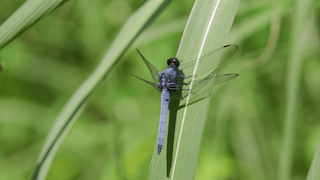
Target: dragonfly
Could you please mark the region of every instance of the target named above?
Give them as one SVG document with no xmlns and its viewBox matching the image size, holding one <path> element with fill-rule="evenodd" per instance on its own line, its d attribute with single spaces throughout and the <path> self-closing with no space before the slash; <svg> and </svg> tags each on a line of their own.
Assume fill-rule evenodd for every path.
<svg viewBox="0 0 320 180">
<path fill-rule="evenodd" d="M 158 142 L 157 153 L 160 154 L 164 142 L 167 118 L 170 99 L 177 91 L 181 91 L 180 99 L 184 99 L 189 96 L 194 98 L 185 105 L 187 105 L 195 103 L 210 96 L 212 91 L 213 86 L 237 77 L 239 74 L 234 73 L 217 75 L 217 72 L 228 59 L 237 51 L 238 47 L 237 45 L 229 44 L 221 47 L 199 58 L 180 65 L 180 60 L 175 57 L 167 59 L 167 67 L 160 72 L 153 64 L 146 59 L 138 49 L 137 50 L 139 54 L 151 73 L 152 79 L 156 82 L 149 81 L 134 75 L 131 75 L 151 85 L 159 91 L 161 92 L 161 108 L 158 135 Z M 198 69 L 198 73 L 194 74 L 196 65 Z M 209 67 L 209 70 L 201 70 Z"/>
</svg>

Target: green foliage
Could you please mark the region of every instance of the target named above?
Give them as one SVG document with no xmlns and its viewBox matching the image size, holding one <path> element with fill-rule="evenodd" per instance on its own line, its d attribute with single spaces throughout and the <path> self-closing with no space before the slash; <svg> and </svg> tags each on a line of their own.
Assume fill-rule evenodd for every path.
<svg viewBox="0 0 320 180">
<path fill-rule="evenodd" d="M 274 179 L 278 176 L 284 141 L 285 117 L 289 99 L 294 97 L 296 106 L 294 113 L 295 123 L 293 143 L 287 150 L 292 154 L 292 160 L 286 161 L 285 166 L 291 170 L 287 171 L 291 179 L 306 179 L 308 170 L 310 179 L 318 164 L 318 148 L 315 152 L 320 130 L 319 119 L 320 115 L 319 50 L 319 2 L 311 1 L 310 14 L 304 18 L 304 26 L 293 26 L 297 18 L 297 1 L 250 1 L 242 0 L 239 5 L 239 9 L 226 44 L 231 43 L 236 44 L 240 47 L 238 52 L 224 72 L 237 72 L 241 76 L 225 84 L 217 86 L 209 107 L 207 121 L 204 113 L 199 115 L 203 116 L 200 121 L 191 122 L 192 116 L 186 122 L 189 128 L 196 123 L 199 134 L 190 142 L 186 139 L 182 139 L 180 147 L 186 154 L 177 165 L 188 163 L 193 164 L 177 171 L 179 178 L 184 174 L 193 176 L 196 170 L 195 179 L 224 179 L 267 180 Z M 107 1 L 92 1 L 79 0 L 67 2 L 56 8 L 60 4 L 42 9 L 38 16 L 22 16 L 18 22 L 11 21 L 10 26 L 1 26 L 0 41 L 2 46 L 7 43 L 0 51 L 0 63 L 2 68 L 0 74 L 0 179 L 28 179 L 32 176 L 41 147 L 57 116 L 70 97 L 95 69 L 99 64 L 105 50 L 114 44 L 114 39 L 131 14 L 142 6 L 142 2 L 121 0 Z M 156 142 L 160 109 L 160 95 L 152 88 L 132 78 L 129 74 L 136 74 L 143 77 L 149 77 L 148 71 L 133 48 L 139 48 L 147 58 L 159 68 L 165 67 L 164 60 L 175 55 L 187 20 L 194 2 L 188 1 L 173 1 L 152 26 L 143 33 L 116 66 L 109 62 L 112 69 L 95 89 L 82 112 L 59 148 L 47 177 L 48 180 L 53 179 L 147 179 Z M 292 34 L 299 28 L 303 29 L 299 46 L 301 62 L 299 66 L 300 74 L 297 78 L 289 73 L 290 61 L 296 52 L 291 49 L 295 46 Z M 0 22 L 4 22 L 25 1 L 7 1 L 0 1 Z M 178 57 L 187 59 L 191 52 L 183 44 L 192 46 L 194 42 L 188 41 L 180 44 Z M 286 85 L 290 78 L 294 80 L 298 91 L 292 96 L 288 96 L 289 89 Z M 214 50 L 222 41 L 211 44 L 206 51 Z M 177 121 L 175 137 L 177 141 L 181 123 Z M 138 24 L 131 24 L 129 33 L 133 33 Z M 219 34 L 226 29 L 219 26 L 214 29 Z M 120 54 L 121 49 L 115 48 L 114 54 Z M 47 1 L 29 1 L 28 4 Z M 163 161 L 154 166 L 166 165 Z M 199 154 L 199 161 L 193 156 Z M 140 18 L 150 18 L 143 14 Z M 190 146 L 194 151 L 189 154 Z M 18 37 L 8 44 L 13 37 Z"/>
<path fill-rule="evenodd" d="M 285 122 L 284 127 L 285 127 L 283 144 L 282 151 L 280 155 L 280 162 L 278 180 L 291 180 L 291 171 L 294 151 L 292 150 L 294 146 L 295 132 L 296 123 L 297 117 L 296 118 L 297 100 L 300 89 L 300 83 L 302 67 L 303 59 L 303 52 L 304 42 L 303 35 L 307 31 L 306 27 L 307 21 L 311 16 L 310 12 L 312 0 L 307 0 L 305 1 L 299 1 L 295 2 L 295 14 L 293 17 L 291 36 L 290 54 L 288 64 L 288 72 L 286 78 L 286 107 L 284 121 Z"/>
<path fill-rule="evenodd" d="M 319 173 L 320 165 L 320 140 L 319 138 L 318 142 L 314 157 L 314 159 L 313 159 L 311 167 L 310 167 L 308 175 L 307 180 L 315 180 L 320 179 L 320 171 Z"/>
<path fill-rule="evenodd" d="M 66 1 L 67 0 L 53 0 L 49 1 L 37 0 L 31 0 L 27 1 L 13 14 L 0 26 L 0 48 L 2 47 L 13 39 L 40 19 L 44 16 L 49 13 L 60 5 Z"/>
<path fill-rule="evenodd" d="M 209 98 L 193 105 L 184 107 L 178 111 L 176 119 L 169 117 L 169 121 L 175 121 L 174 135 L 164 141 L 169 144 L 172 140 L 174 144 L 173 147 L 164 145 L 164 150 L 159 156 L 154 148 L 153 157 L 151 163 L 149 179 L 194 179 L 197 165 L 204 125 L 206 120 L 207 113 L 209 106 Z M 209 0 L 207 1 L 202 1 L 195 4 L 190 15 L 178 50 L 177 57 L 183 60 L 194 60 L 208 53 L 214 49 L 218 48 L 224 45 L 227 36 L 237 10 L 238 4 L 236 1 L 223 1 L 225 0 L 214 2 Z M 208 71 L 209 67 L 205 67 L 203 68 L 198 68 L 197 71 Z M 186 74 L 186 76 L 195 76 L 198 74 L 194 72 L 194 74 Z M 171 124 L 169 122 L 169 131 L 173 131 L 170 127 Z M 215 28 L 219 26 L 219 30 Z M 186 100 L 188 103 L 188 96 Z M 171 112 L 170 113 L 170 117 L 172 117 Z"/>
</svg>

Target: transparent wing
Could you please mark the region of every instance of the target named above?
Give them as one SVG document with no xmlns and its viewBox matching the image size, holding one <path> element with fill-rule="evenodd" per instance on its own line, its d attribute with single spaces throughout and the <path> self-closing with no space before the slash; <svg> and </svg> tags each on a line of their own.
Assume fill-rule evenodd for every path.
<svg viewBox="0 0 320 180">
<path fill-rule="evenodd" d="M 157 83 L 148 81 L 137 76 L 131 74 L 132 76 L 141 80 L 151 85 L 157 89 L 159 91 L 161 90 L 158 88 L 158 84 Z"/>
<path fill-rule="evenodd" d="M 201 97 L 204 96 L 206 96 L 205 97 L 209 95 L 210 96 L 212 89 L 213 86 L 227 81 L 237 77 L 240 75 L 234 73 L 230 74 L 214 75 L 214 73 L 213 71 L 210 75 L 203 79 L 194 81 L 193 84 L 191 91 L 190 91 L 192 96 L 197 96 L 198 98 L 201 93 Z M 184 98 L 188 95 L 189 91 L 183 91 L 182 94 L 182 98 Z M 190 88 L 190 83 L 187 88 L 186 89 Z"/>
<path fill-rule="evenodd" d="M 177 78 L 183 78 L 177 82 L 177 90 L 182 92 L 180 98 L 184 99 L 191 91 L 191 100 L 188 104 L 193 104 L 207 98 L 211 96 L 212 87 L 217 84 L 219 84 L 234 78 L 238 76 L 238 74 L 228 74 L 216 75 L 217 71 L 224 65 L 227 59 L 228 59 L 237 51 L 238 47 L 237 45 L 226 45 L 215 50 L 205 55 L 200 58 L 181 65 L 179 67 L 179 71 L 180 76 Z M 137 48 L 138 52 L 147 66 L 151 74 L 153 79 L 157 82 L 159 81 L 159 73 L 158 69 L 149 62 L 141 53 Z M 198 68 L 205 67 L 213 67 L 210 73 L 203 78 L 203 76 L 194 75 L 190 75 L 193 71 L 194 67 L 198 62 Z M 151 82 L 134 75 L 131 75 L 151 85 L 159 90 L 158 84 L 154 82 Z M 192 78 L 196 78 L 193 82 L 192 88 L 190 92 L 190 84 Z M 186 73 L 189 76 L 185 76 Z"/>
<path fill-rule="evenodd" d="M 226 45 L 219 48 L 205 55 L 200 58 L 186 63 L 179 66 L 179 68 L 184 74 L 188 75 L 192 74 L 192 70 L 193 71 L 196 64 L 198 63 L 198 67 L 201 66 L 211 66 L 216 65 L 216 68 L 220 67 L 236 52 L 238 48 L 238 46 L 233 44 L 229 44 L 231 45 Z"/>
<path fill-rule="evenodd" d="M 191 105 L 201 101 L 210 97 L 212 92 L 213 85 L 219 84 L 232 79 L 239 76 L 239 74 L 225 74 L 221 75 L 215 76 L 214 77 L 203 80 L 195 84 L 195 88 L 191 91 L 190 98 L 188 105 Z M 183 91 L 181 94 L 181 99 L 185 99 L 189 93 L 189 91 Z M 184 101 L 182 101 L 179 106 L 179 109 L 184 107 L 186 106 L 186 102 Z M 213 83 L 211 82 L 208 81 L 213 81 Z"/>
<path fill-rule="evenodd" d="M 214 75 L 212 72 L 210 75 L 203 79 L 197 81 L 196 79 L 194 86 L 192 90 L 193 91 L 197 93 L 202 87 L 208 84 L 209 85 L 216 85 L 232 79 L 239 76 L 239 74 L 232 73 L 230 74 Z"/>
<path fill-rule="evenodd" d="M 198 69 L 204 66 L 213 67 L 213 68 L 209 74 L 203 77 L 201 74 L 192 75 L 190 76 L 196 80 L 193 80 L 192 88 L 190 91 L 191 85 L 191 80 L 180 82 L 181 85 L 184 85 L 182 89 L 188 89 L 181 92 L 181 98 L 184 99 L 190 92 L 191 100 L 188 104 L 192 104 L 207 98 L 210 97 L 212 90 L 213 86 L 227 81 L 237 77 L 240 74 L 227 74 L 217 75 L 217 73 L 223 66 L 230 57 L 237 51 L 238 47 L 235 45 L 226 45 L 215 50 L 208 54 L 203 56 L 197 60 L 191 61 L 185 64 L 181 65 L 179 69 L 184 73 L 189 75 L 192 74 L 195 64 L 198 63 Z M 199 72 L 203 74 L 206 72 Z"/>
<path fill-rule="evenodd" d="M 143 60 L 147 66 L 151 74 L 154 81 L 158 82 L 159 80 L 159 70 L 146 59 L 138 49 L 136 49 Z M 140 77 L 139 79 L 141 79 Z"/>
</svg>

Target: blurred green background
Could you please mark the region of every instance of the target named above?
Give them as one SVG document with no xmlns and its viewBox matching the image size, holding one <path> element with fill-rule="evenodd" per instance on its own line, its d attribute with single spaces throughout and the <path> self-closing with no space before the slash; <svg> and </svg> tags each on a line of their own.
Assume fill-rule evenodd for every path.
<svg viewBox="0 0 320 180">
<path fill-rule="evenodd" d="M 0 180 L 11 180 L 29 179 L 35 167 L 38 155 L 48 133 L 60 111 L 68 99 L 77 88 L 94 70 L 126 20 L 144 1 L 120 0 L 107 1 L 99 0 L 92 1 L 79 0 L 69 1 L 41 20 L 0 51 L 0 63 L 4 66 L 0 74 Z M 230 63 L 230 72 L 240 73 L 240 77 L 217 87 L 212 100 L 203 138 L 196 179 L 203 180 L 222 179 L 220 180 L 276 179 L 283 142 L 287 76 L 293 27 L 294 1 L 275 2 L 266 0 L 255 1 L 242 0 L 227 43 L 239 44 L 239 50 Z M 90 98 L 84 111 L 72 128 L 57 153 L 47 178 L 48 180 L 127 179 L 147 179 L 151 158 L 156 142 L 160 109 L 160 95 L 153 88 L 133 78 L 129 73 L 151 78 L 147 69 L 134 49 L 138 48 L 157 67 L 164 68 L 166 58 L 175 56 L 185 25 L 193 4 L 193 1 L 173 1 L 132 47 L 98 87 Z M 297 80 L 299 84 L 295 117 L 297 121 L 294 140 L 292 173 L 294 180 L 305 179 L 313 158 L 316 145 L 320 132 L 320 64 L 319 41 L 320 16 L 319 11 L 320 3 L 314 1 L 303 35 L 303 60 L 301 78 Z M 0 2 L 0 23 L 4 22 L 24 1 L 20 0 L 12 1 L 5 0 Z"/>
</svg>

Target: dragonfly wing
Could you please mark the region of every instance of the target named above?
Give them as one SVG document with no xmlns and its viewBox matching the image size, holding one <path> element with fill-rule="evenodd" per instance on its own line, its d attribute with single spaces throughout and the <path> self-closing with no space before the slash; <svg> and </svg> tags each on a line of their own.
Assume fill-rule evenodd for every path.
<svg viewBox="0 0 320 180">
<path fill-rule="evenodd" d="M 206 99 L 210 97 L 211 95 L 211 93 L 207 93 L 209 94 L 199 95 L 196 96 L 198 97 L 193 97 L 195 96 L 191 97 L 191 98 L 188 104 L 188 106 L 192 105 L 196 103 Z M 184 102 L 180 104 L 178 108 L 179 109 L 184 108 L 186 105 L 186 103 Z"/>
<path fill-rule="evenodd" d="M 143 60 L 147 66 L 152 76 L 153 80 L 157 82 L 158 80 L 159 82 L 159 70 L 146 59 L 138 49 L 136 49 Z"/>
<path fill-rule="evenodd" d="M 131 74 L 132 76 L 141 80 L 151 85 L 156 88 L 156 89 L 160 91 L 160 90 L 157 83 L 148 81 L 137 76 Z"/>
<path fill-rule="evenodd" d="M 235 73 L 232 73 L 228 74 L 218 75 L 212 78 L 216 78 L 214 80 L 214 85 L 216 85 L 227 81 L 237 77 L 240 75 Z"/>
<path fill-rule="evenodd" d="M 215 75 L 215 73 L 213 72 L 205 78 L 200 80 L 195 80 L 193 83 L 193 84 L 192 88 L 190 92 L 192 96 L 196 97 L 196 99 L 202 98 L 205 97 L 210 96 L 212 89 L 213 86 L 227 81 L 237 77 L 240 75 L 238 74 L 233 73 L 229 74 Z M 189 91 L 183 91 L 181 97 L 184 99 L 189 93 Z"/>
<path fill-rule="evenodd" d="M 205 55 L 200 58 L 186 63 L 179 66 L 179 69 L 184 73 L 187 75 L 193 74 L 192 73 L 196 64 L 198 64 L 198 66 L 211 66 L 216 65 L 215 69 L 220 66 L 222 66 L 225 62 L 227 60 L 237 51 L 238 47 L 237 45 L 231 44 L 230 45 L 226 45 L 219 48 Z"/>
</svg>

